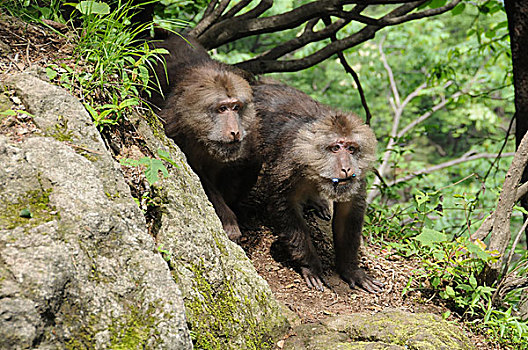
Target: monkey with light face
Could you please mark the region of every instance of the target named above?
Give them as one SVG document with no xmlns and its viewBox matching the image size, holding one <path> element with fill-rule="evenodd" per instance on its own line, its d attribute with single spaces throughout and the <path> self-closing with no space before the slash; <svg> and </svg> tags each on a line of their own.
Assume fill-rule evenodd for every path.
<svg viewBox="0 0 528 350">
<path fill-rule="evenodd" d="M 211 59 L 203 48 L 195 40 L 190 40 L 191 44 L 176 35 L 157 46 L 167 48 L 171 55 L 166 58 L 168 82 L 161 87 L 170 92 L 167 99 L 159 104 L 163 106 L 159 114 L 164 122 L 166 134 L 174 140 L 186 155 L 188 162 L 200 178 L 205 191 L 213 205 L 230 239 L 237 240 L 241 235 L 236 216 L 230 206 L 237 203 L 239 195 L 245 192 L 245 187 L 250 187 L 251 182 L 256 175 L 249 176 L 250 170 L 246 171 L 246 166 L 252 162 L 250 147 L 254 144 L 251 140 L 254 136 L 252 131 L 258 126 L 253 103 L 252 88 L 240 72 L 224 64 Z M 158 78 L 162 81 L 164 77 L 157 66 Z"/>
<path fill-rule="evenodd" d="M 259 186 L 266 189 L 269 212 L 273 227 L 286 241 L 292 258 L 300 265 L 302 275 L 310 288 L 323 289 L 322 265 L 311 239 L 309 227 L 303 217 L 303 210 L 307 207 L 315 208 L 318 216 L 330 220 L 329 202 L 333 202 L 332 228 L 337 272 L 352 288 L 358 285 L 370 292 L 380 292 L 382 284 L 369 276 L 359 267 L 359 251 L 366 201 L 365 176 L 375 155 L 377 141 L 372 130 L 355 115 L 334 110 L 314 100 L 302 92 L 291 87 L 274 83 L 261 83 L 254 86 L 255 107 L 261 121 L 259 153 L 263 163 L 263 173 Z"/>
</svg>

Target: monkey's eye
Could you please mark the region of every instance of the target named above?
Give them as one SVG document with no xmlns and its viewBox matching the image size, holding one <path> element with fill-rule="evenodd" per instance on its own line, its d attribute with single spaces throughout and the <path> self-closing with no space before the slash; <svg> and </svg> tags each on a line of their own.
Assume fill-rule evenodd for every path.
<svg viewBox="0 0 528 350">
<path fill-rule="evenodd" d="M 227 111 L 228 107 L 224 105 L 223 105 L 219 107 L 218 110 L 219 113 L 223 113 Z"/>
<path fill-rule="evenodd" d="M 351 145 L 347 147 L 348 152 L 353 153 L 354 153 L 358 150 L 357 149 L 355 146 Z"/>
<path fill-rule="evenodd" d="M 241 107 L 237 104 L 235 104 L 232 109 L 234 110 L 232 111 L 238 111 L 240 108 Z"/>
<path fill-rule="evenodd" d="M 333 152 L 338 152 L 340 149 L 341 148 L 340 145 L 336 145 L 338 144 L 330 146 L 330 150 Z"/>
</svg>

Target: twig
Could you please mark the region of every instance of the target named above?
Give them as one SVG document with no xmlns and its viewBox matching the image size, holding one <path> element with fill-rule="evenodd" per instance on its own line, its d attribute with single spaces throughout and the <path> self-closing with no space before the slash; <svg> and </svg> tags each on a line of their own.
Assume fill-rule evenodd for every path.
<svg viewBox="0 0 528 350">
<path fill-rule="evenodd" d="M 503 268 L 502 272 L 502 276 L 506 276 L 505 275 L 509 268 L 512 259 L 515 252 L 515 248 L 519 242 L 522 234 L 524 232 L 528 225 L 528 217 L 524 222 L 521 228 L 518 232 L 512 244 L 510 252 L 509 252 L 507 260 Z"/>
<path fill-rule="evenodd" d="M 366 116 L 365 122 L 369 126 L 372 116 L 369 109 L 361 83 L 357 74 L 353 68 L 349 65 L 342 51 L 339 51 L 337 54 L 341 64 L 347 73 L 352 76 L 357 86 L 363 108 L 364 108 Z M 329 17 L 325 17 L 323 20 L 326 26 L 331 25 L 331 21 Z M 338 41 L 335 32 L 331 37 L 332 42 Z"/>
</svg>

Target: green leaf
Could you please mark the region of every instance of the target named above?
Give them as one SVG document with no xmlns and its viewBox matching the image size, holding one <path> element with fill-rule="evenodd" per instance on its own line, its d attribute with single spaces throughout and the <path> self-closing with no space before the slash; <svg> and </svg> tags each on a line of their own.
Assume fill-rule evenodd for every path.
<svg viewBox="0 0 528 350">
<path fill-rule="evenodd" d="M 469 280 L 469 284 L 474 288 L 478 287 L 477 286 L 477 281 L 473 274 L 471 274 Z"/>
<path fill-rule="evenodd" d="M 466 6 L 466 4 L 464 3 L 459 3 L 458 5 L 454 7 L 451 11 L 451 14 L 454 16 L 461 14 L 464 10 Z"/>
<path fill-rule="evenodd" d="M 49 67 L 47 67 L 46 70 L 46 74 L 49 79 L 52 80 L 56 78 L 58 74 L 55 70 Z"/>
<path fill-rule="evenodd" d="M 141 164 L 140 161 L 133 159 L 127 158 L 123 158 L 119 160 L 120 164 L 121 164 L 125 166 L 138 166 Z"/>
<path fill-rule="evenodd" d="M 472 242 L 467 242 L 466 245 L 467 248 L 470 253 L 476 256 L 478 259 L 486 261 L 490 259 L 492 257 L 491 254 L 483 249 L 478 245 Z"/>
<path fill-rule="evenodd" d="M 447 296 L 451 298 L 455 298 L 456 294 L 454 290 L 451 286 L 446 286 L 446 290 L 445 291 Z"/>
<path fill-rule="evenodd" d="M 168 171 L 164 165 L 159 159 L 147 158 L 149 161 L 149 163 L 145 172 L 145 175 L 147 180 L 151 185 L 159 181 L 159 174 L 158 176 L 159 171 L 161 171 L 164 177 L 168 177 Z M 144 157 L 142 160 L 145 159 Z"/>
<path fill-rule="evenodd" d="M 17 112 L 11 109 L 7 109 L 9 110 L 6 110 L 2 112 L 0 112 L 0 115 L 5 116 L 16 116 L 17 114 Z"/>
<path fill-rule="evenodd" d="M 76 5 L 76 9 L 84 15 L 90 15 L 94 14 L 99 15 L 105 15 L 110 13 L 110 8 L 108 4 L 102 2 L 90 1 L 82 1 Z"/>
<path fill-rule="evenodd" d="M 32 218 L 33 216 L 29 209 L 27 208 L 21 210 L 19 216 L 25 218 Z"/>
<path fill-rule="evenodd" d="M 169 152 L 166 151 L 162 149 L 158 149 L 157 152 L 159 157 L 174 166 L 178 168 L 179 168 L 178 164 L 171 158 Z"/>
<path fill-rule="evenodd" d="M 438 8 L 444 6 L 446 4 L 447 0 L 432 0 L 429 5 L 429 8 Z"/>
<path fill-rule="evenodd" d="M 413 238 L 418 241 L 423 245 L 426 246 L 433 246 L 435 243 L 448 241 L 448 239 L 447 235 L 438 231 L 427 228 L 422 229 L 424 230 L 417 236 Z"/>
</svg>

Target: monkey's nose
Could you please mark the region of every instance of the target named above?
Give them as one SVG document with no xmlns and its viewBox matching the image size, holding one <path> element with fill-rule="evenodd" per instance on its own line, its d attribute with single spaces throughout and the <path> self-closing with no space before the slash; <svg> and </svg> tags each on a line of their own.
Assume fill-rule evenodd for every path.
<svg viewBox="0 0 528 350">
<path fill-rule="evenodd" d="M 238 131 L 233 131 L 231 132 L 231 136 L 233 140 L 234 141 L 240 141 L 240 132 Z"/>
<path fill-rule="evenodd" d="M 348 177 L 351 172 L 351 168 L 342 168 L 341 170 L 344 174 L 345 176 L 343 177 Z"/>
</svg>

